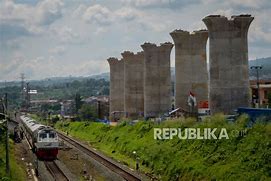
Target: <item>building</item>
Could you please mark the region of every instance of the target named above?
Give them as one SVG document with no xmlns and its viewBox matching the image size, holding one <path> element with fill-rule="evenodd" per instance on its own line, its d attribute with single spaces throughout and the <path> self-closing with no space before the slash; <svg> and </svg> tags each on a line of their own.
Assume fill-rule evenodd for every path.
<svg viewBox="0 0 271 181">
<path fill-rule="evenodd" d="M 107 96 L 100 96 L 94 97 L 96 96 L 92 96 L 87 98 L 86 98 L 82 100 L 85 104 L 88 104 L 94 107 L 96 111 L 97 115 L 99 119 L 103 119 L 107 120 L 109 116 L 109 97 Z"/>
<path fill-rule="evenodd" d="M 259 94 L 260 102 L 260 106 L 266 107 L 268 104 L 268 97 L 271 96 L 271 79 L 267 80 L 259 80 Z M 253 105 L 255 106 L 256 101 L 257 97 L 257 81 L 255 80 L 250 80 L 250 84 L 252 100 Z"/>
<path fill-rule="evenodd" d="M 61 105 L 61 114 L 63 117 L 72 116 L 75 114 L 75 101 L 73 100 L 65 100 L 60 103 Z"/>
<path fill-rule="evenodd" d="M 44 99 L 42 100 L 31 100 L 30 102 L 30 106 L 29 111 L 32 112 L 38 112 L 46 110 L 52 110 L 57 111 L 54 113 L 59 113 L 60 109 L 53 109 L 59 107 L 60 103 L 58 100 L 52 99 Z"/>
</svg>

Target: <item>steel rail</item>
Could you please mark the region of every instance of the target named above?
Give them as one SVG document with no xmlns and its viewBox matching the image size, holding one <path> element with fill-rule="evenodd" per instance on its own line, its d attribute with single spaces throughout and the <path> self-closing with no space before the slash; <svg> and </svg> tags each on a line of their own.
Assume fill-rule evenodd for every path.
<svg viewBox="0 0 271 181">
<path fill-rule="evenodd" d="M 58 131 L 58 136 L 63 140 L 67 142 L 83 152 L 94 159 L 108 168 L 112 171 L 117 174 L 123 178 L 128 181 L 139 181 L 141 180 L 140 177 L 134 174 L 123 168 L 117 164 L 94 151 L 90 149 L 86 146 L 71 138 L 59 132 Z"/>
</svg>

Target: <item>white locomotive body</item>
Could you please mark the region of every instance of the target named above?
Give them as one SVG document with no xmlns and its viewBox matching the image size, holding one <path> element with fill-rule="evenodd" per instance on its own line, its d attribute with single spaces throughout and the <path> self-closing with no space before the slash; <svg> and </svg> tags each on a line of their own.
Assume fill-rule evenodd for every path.
<svg viewBox="0 0 271 181">
<path fill-rule="evenodd" d="M 34 120 L 24 115 L 22 115 L 21 117 L 20 115 L 22 128 L 25 134 L 25 135 L 34 151 L 39 159 L 54 159 L 57 157 L 59 145 L 58 136 L 56 132 L 53 128 L 38 123 Z"/>
</svg>

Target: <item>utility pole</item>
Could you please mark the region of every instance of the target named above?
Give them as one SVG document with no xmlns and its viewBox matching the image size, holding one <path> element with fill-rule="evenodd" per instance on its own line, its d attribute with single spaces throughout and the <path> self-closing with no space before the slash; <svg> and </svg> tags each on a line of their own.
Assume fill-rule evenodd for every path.
<svg viewBox="0 0 271 181">
<path fill-rule="evenodd" d="M 25 77 L 24 73 L 21 73 L 20 77 L 21 81 L 21 103 L 22 101 L 21 105 L 22 103 L 21 107 L 23 107 L 23 103 L 25 98 L 24 83 Z"/>
<path fill-rule="evenodd" d="M 259 70 L 262 69 L 262 66 L 251 66 L 250 69 L 255 69 L 256 70 L 257 82 L 257 102 L 260 107 L 260 89 L 259 74 Z"/>
<path fill-rule="evenodd" d="M 97 100 L 97 115 L 99 119 L 103 119 L 101 115 L 101 101 L 99 100 Z"/>
<path fill-rule="evenodd" d="M 5 93 L 4 111 L 5 118 L 6 122 L 6 173 L 9 177 L 10 175 L 10 171 L 9 156 L 9 136 L 8 123 L 8 119 L 7 115 L 8 113 L 7 109 L 8 105 L 8 95 L 9 94 Z"/>
<path fill-rule="evenodd" d="M 26 108 L 29 112 L 30 104 L 30 89 L 29 82 L 27 82 L 26 85 L 26 98 L 25 96 L 26 100 L 25 99 L 26 102 Z"/>
</svg>

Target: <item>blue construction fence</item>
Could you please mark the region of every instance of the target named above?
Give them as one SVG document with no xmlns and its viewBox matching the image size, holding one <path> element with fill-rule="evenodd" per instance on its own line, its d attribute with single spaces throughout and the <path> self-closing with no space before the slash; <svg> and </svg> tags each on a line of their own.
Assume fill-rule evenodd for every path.
<svg viewBox="0 0 271 181">
<path fill-rule="evenodd" d="M 261 108 L 251 108 L 241 107 L 237 109 L 237 114 L 239 115 L 243 114 L 247 114 L 249 117 L 250 121 L 248 126 L 250 126 L 257 122 L 262 122 L 264 123 L 271 122 L 271 109 Z"/>
</svg>

